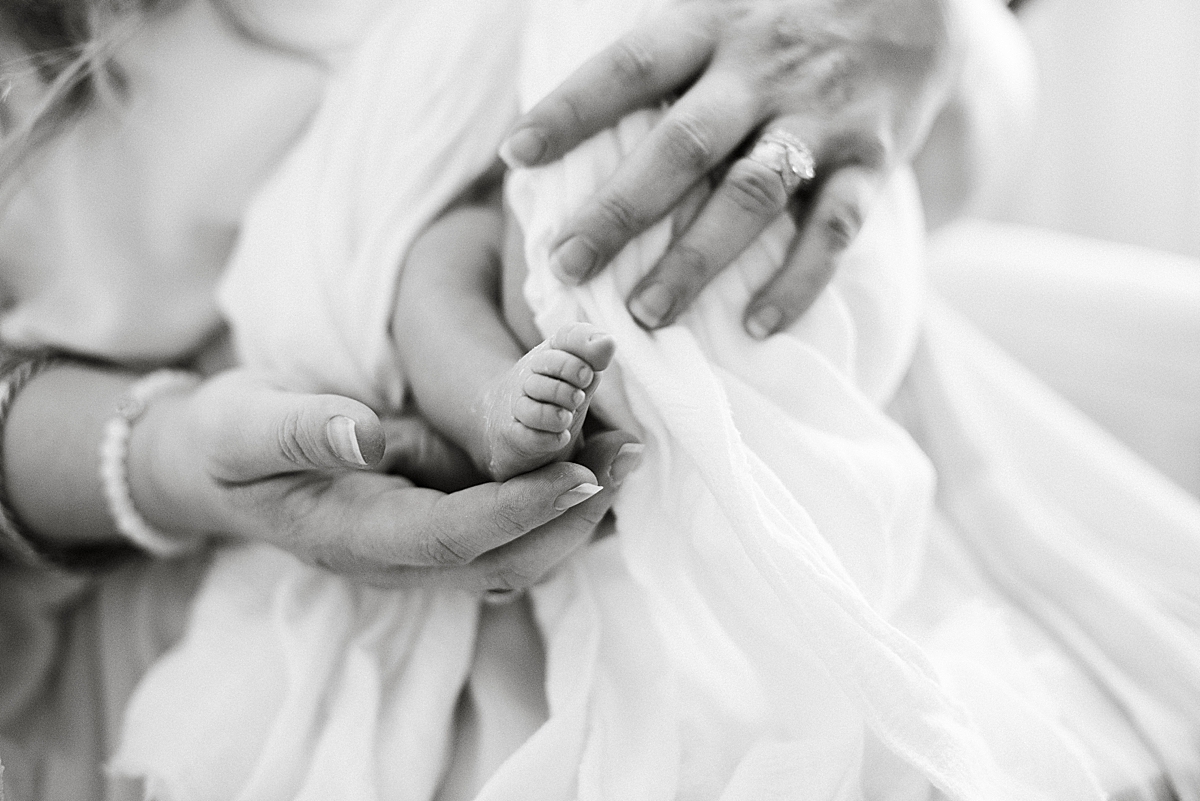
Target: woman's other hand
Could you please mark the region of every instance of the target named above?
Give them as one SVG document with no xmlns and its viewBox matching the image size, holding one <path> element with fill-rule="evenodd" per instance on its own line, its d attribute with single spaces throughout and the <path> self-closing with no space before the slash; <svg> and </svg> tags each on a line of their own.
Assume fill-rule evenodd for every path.
<svg viewBox="0 0 1200 801">
<path fill-rule="evenodd" d="M 466 459 L 414 417 L 382 421 L 366 406 L 341 396 L 301 394 L 278 389 L 261 377 L 239 369 L 208 380 L 192 392 L 157 399 L 135 427 L 131 444 L 130 473 L 135 503 L 149 523 L 165 531 L 196 535 L 217 534 L 270 542 L 309 562 L 373 584 L 414 586 L 434 584 L 478 591 L 520 589 L 537 582 L 577 547 L 588 541 L 612 502 L 612 488 L 633 467 L 628 448 L 620 460 L 617 452 L 633 438 L 616 431 L 593 439 L 575 463 L 557 463 L 502 483 L 483 483 L 448 494 L 383 471 L 383 467 L 399 469 L 443 486 L 460 486 L 470 481 Z M 611 488 L 588 496 L 589 489 L 597 484 Z"/>
<path fill-rule="evenodd" d="M 796 216 L 799 230 L 783 267 L 751 300 L 743 318 L 749 334 L 761 338 L 784 328 L 805 311 L 832 275 L 839 255 L 856 236 L 868 208 L 891 168 L 913 157 L 949 92 L 956 62 L 948 0 L 690 0 L 645 23 L 596 56 L 519 120 L 500 152 L 511 165 L 533 165 L 551 161 L 636 108 L 655 105 L 674 93 L 681 93 L 656 127 L 590 201 L 567 222 L 556 241 L 551 264 L 564 281 L 582 282 L 602 268 L 630 239 L 675 209 L 697 184 L 719 174 L 707 201 L 629 298 L 630 313 L 650 330 L 673 322 L 708 282 L 787 208 Z M 796 182 L 762 158 L 749 158 L 749 149 L 763 133 L 781 130 L 806 146 L 815 166 L 815 179 L 792 193 Z"/>
</svg>

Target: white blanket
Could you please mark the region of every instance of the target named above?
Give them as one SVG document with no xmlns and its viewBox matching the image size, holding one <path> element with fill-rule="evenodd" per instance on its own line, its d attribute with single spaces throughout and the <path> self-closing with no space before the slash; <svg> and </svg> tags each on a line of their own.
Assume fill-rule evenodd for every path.
<svg viewBox="0 0 1200 801">
<path fill-rule="evenodd" d="M 907 173 L 895 176 L 825 295 L 791 332 L 757 344 L 742 333 L 739 313 L 751 287 L 779 262 L 790 231 L 785 220 L 767 232 L 674 328 L 647 335 L 623 311 L 624 293 L 662 252 L 669 232 L 660 225 L 630 245 L 603 276 L 579 289 L 564 289 L 547 270 L 547 244 L 559 225 L 648 130 L 656 114 L 644 111 L 601 134 L 558 164 L 512 176 L 507 196 L 526 234 L 527 298 L 543 331 L 584 316 L 614 334 L 619 354 L 596 403 L 609 420 L 640 434 L 649 449 L 616 501 L 617 536 L 580 552 L 532 595 L 545 652 L 548 720 L 489 778 L 480 799 L 920 799 L 936 789 L 954 799 L 1098 799 L 1102 783 L 1137 785 L 1164 762 L 1184 798 L 1195 798 L 1195 727 L 1200 718 L 1196 575 L 1200 575 L 1200 512 L 1046 398 L 945 314 L 924 312 L 920 203 Z M 355 57 L 340 67 L 314 126 L 255 205 L 222 295 L 247 363 L 278 371 L 299 388 L 339 391 L 394 409 L 404 388 L 385 330 L 396 273 L 412 237 L 490 160 L 518 98 L 526 107 L 655 5 L 644 0 L 463 0 L 389 5 Z M 238 548 L 220 554 L 196 603 L 188 637 L 150 674 L 130 707 L 118 769 L 147 777 L 155 797 L 178 799 L 434 798 L 452 757 L 456 702 L 472 671 L 479 608 L 462 593 L 365 589 L 265 548 Z M 882 408 L 892 398 L 942 476 L 936 507 L 930 458 Z"/>
</svg>

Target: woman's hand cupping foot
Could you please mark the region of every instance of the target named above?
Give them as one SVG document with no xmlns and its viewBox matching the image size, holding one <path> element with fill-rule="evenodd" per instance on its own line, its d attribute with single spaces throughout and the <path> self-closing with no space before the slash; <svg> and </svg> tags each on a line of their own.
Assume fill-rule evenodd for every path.
<svg viewBox="0 0 1200 801">
<path fill-rule="evenodd" d="M 462 467 L 453 452 L 404 424 L 382 423 L 368 407 L 341 396 L 304 394 L 277 389 L 262 377 L 240 369 L 209 379 L 192 392 L 166 398 L 153 406 L 135 429 L 129 464 L 134 499 L 145 518 L 165 530 L 270 542 L 312 563 L 366 582 L 392 586 L 448 586 L 475 591 L 526 587 L 542 578 L 577 547 L 586 543 L 612 504 L 612 491 L 593 488 L 615 484 L 611 470 L 628 473 L 628 459 L 617 460 L 622 445 L 633 442 L 630 436 L 616 431 L 595 437 L 578 457 L 582 463 L 559 462 L 502 483 L 483 483 L 450 494 L 418 486 L 406 477 L 379 471 L 379 466 L 404 467 L 414 474 L 451 476 Z M 389 430 L 409 433 L 389 454 L 386 441 Z"/>
</svg>

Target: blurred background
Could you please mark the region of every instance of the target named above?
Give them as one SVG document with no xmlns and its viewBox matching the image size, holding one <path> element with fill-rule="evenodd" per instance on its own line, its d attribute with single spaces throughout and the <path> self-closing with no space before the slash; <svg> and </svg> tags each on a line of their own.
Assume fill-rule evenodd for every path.
<svg viewBox="0 0 1200 801">
<path fill-rule="evenodd" d="M 975 219 L 935 235 L 931 247 L 935 284 L 956 306 L 1047 383 L 1182 486 L 1200 496 L 1200 0 L 1026 0 L 1018 15 L 1038 59 L 1040 92 L 1036 133 L 1024 165 Z"/>
<path fill-rule="evenodd" d="M 1175 252 L 1200 258 L 1200 0 L 1026 0 L 1019 17 L 1033 44 L 1040 69 L 1040 117 L 1028 172 L 1017 179 L 1012 193 L 995 213 L 998 218 Z"/>
</svg>

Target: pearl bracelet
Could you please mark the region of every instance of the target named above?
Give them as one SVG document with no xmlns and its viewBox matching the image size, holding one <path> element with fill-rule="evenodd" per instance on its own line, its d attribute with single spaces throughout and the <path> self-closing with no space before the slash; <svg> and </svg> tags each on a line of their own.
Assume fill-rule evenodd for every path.
<svg viewBox="0 0 1200 801">
<path fill-rule="evenodd" d="M 198 543 L 183 541 L 159 531 L 148 524 L 136 509 L 131 493 L 128 472 L 129 443 L 133 425 L 145 412 L 150 402 L 163 395 L 190 387 L 200 380 L 195 374 L 176 370 L 160 370 L 149 374 L 134 383 L 117 405 L 116 413 L 106 424 L 100 448 L 100 476 L 108 507 L 118 532 L 135 545 L 154 556 L 165 558 L 180 556 L 197 549 Z"/>
</svg>

